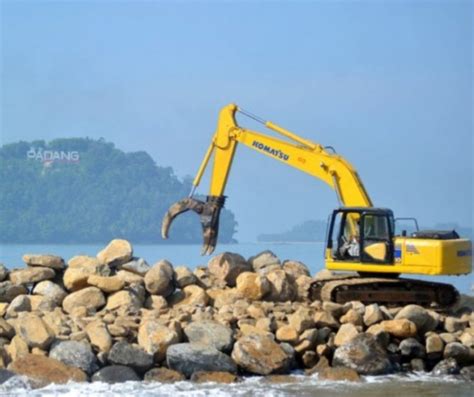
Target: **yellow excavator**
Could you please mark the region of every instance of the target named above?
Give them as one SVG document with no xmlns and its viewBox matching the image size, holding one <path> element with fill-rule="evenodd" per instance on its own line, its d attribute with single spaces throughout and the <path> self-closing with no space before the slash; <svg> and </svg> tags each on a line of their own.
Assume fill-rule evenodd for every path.
<svg viewBox="0 0 474 397">
<path fill-rule="evenodd" d="M 469 274 L 472 270 L 472 244 L 470 240 L 462 238 L 454 231 L 419 230 L 415 218 L 416 231 L 408 235 L 405 230 L 396 236 L 395 227 L 397 220 L 390 209 L 374 207 L 370 198 L 358 174 L 351 164 L 329 146 L 324 147 L 301 137 L 271 122 L 254 115 L 233 104 L 229 104 L 220 111 L 217 128 L 195 178 L 190 196 L 171 206 L 162 221 L 162 237 L 167 238 L 171 223 L 176 216 L 191 209 L 200 216 L 204 239 L 202 254 L 210 254 L 214 251 L 218 238 L 219 215 L 225 201 L 224 192 L 236 149 L 240 143 L 254 150 L 322 180 L 335 190 L 340 207 L 332 212 L 328 228 L 325 256 L 325 265 L 328 270 L 352 272 L 315 280 L 310 289 L 309 298 L 332 301 L 340 303 L 357 300 L 367 303 L 375 302 L 389 305 L 415 303 L 427 306 L 442 308 L 453 305 L 459 297 L 458 291 L 448 284 L 401 278 L 399 274 L 440 275 L 456 275 Z M 236 120 L 237 113 L 247 116 L 287 139 L 281 139 L 241 127 Z M 205 201 L 195 198 L 194 194 L 212 157 L 213 165 L 209 195 Z M 410 218 L 399 218 L 405 222 Z"/>
</svg>

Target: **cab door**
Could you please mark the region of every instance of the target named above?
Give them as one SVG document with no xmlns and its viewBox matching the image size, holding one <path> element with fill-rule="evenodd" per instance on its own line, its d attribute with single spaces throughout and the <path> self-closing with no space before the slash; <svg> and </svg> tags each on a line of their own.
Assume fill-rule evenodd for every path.
<svg viewBox="0 0 474 397">
<path fill-rule="evenodd" d="M 362 214 L 360 223 L 361 249 L 360 253 L 361 257 L 361 262 L 365 263 L 384 264 L 393 264 L 394 253 L 393 238 L 393 221 L 389 215 L 385 213 L 374 213 L 368 212 Z"/>
</svg>

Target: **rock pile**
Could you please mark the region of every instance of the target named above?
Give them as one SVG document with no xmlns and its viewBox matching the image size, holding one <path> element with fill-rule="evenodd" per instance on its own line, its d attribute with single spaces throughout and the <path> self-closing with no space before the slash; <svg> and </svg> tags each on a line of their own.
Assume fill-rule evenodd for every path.
<svg viewBox="0 0 474 397">
<path fill-rule="evenodd" d="M 235 382 L 243 375 L 267 375 L 274 378 L 300 367 L 309 375 L 316 373 L 322 379 L 359 381 L 361 375 L 374 375 L 400 371 L 431 371 L 434 375 L 455 374 L 470 379 L 474 378 L 474 317 L 472 302 L 448 313 L 439 313 L 414 305 L 387 308 L 376 304 L 366 305 L 359 302 L 340 304 L 307 300 L 308 288 L 313 279 L 305 265 L 295 261 L 280 261 L 273 253 L 266 251 L 247 260 L 238 254 L 224 253 L 211 258 L 207 267 L 199 267 L 192 271 L 184 266 L 175 267 L 164 259 L 151 266 L 142 258 L 134 258 L 131 244 L 124 240 L 114 240 L 95 257 L 75 256 L 67 262 L 55 255 L 24 255 L 25 268 L 10 271 L 0 264 L 0 383 L 16 375 L 25 375 L 33 386 L 40 387 L 52 382 L 83 381 L 123 382 L 129 380 L 172 382 L 188 379 L 197 382 Z"/>
</svg>

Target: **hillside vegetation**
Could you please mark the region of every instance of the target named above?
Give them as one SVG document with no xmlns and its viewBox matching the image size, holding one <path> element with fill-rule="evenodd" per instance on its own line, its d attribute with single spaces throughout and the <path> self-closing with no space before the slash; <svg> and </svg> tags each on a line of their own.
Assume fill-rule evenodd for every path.
<svg viewBox="0 0 474 397">
<path fill-rule="evenodd" d="M 188 178 L 181 180 L 174 173 L 171 167 L 158 166 L 145 151 L 126 153 L 116 148 L 113 143 L 85 138 L 55 139 L 48 143 L 43 141 L 21 142 L 4 145 L 0 149 L 0 241 L 6 243 L 100 243 L 120 236 L 136 243 L 163 243 L 160 234 L 161 221 L 165 212 L 171 204 L 189 194 L 191 182 Z M 201 243 L 202 237 L 198 216 L 180 216 L 173 224 L 170 243 Z M 237 225 L 233 213 L 224 209 L 221 215 L 220 243 L 232 242 Z"/>
</svg>

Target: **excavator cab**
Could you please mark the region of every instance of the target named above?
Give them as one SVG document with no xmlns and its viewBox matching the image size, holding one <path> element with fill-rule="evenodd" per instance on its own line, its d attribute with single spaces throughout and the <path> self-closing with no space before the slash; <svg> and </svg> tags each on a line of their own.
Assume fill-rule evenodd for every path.
<svg viewBox="0 0 474 397">
<path fill-rule="evenodd" d="M 327 259 L 339 262 L 351 262 L 371 264 L 393 264 L 394 260 L 394 247 L 393 243 L 394 227 L 394 219 L 392 211 L 388 209 L 376 208 L 343 207 L 333 211 L 329 226 L 327 242 Z"/>
</svg>

